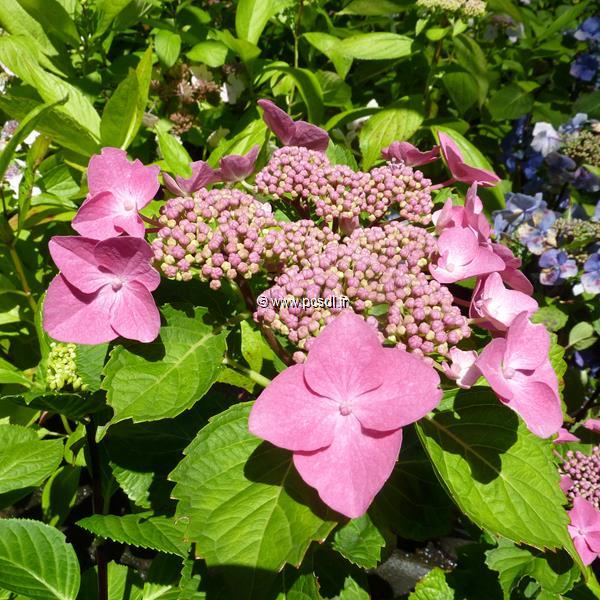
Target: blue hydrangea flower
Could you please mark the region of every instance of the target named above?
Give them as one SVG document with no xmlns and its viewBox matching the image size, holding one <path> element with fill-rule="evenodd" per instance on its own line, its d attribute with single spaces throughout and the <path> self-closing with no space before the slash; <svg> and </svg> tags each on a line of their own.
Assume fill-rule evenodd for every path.
<svg viewBox="0 0 600 600">
<path fill-rule="evenodd" d="M 542 269 L 539 276 L 540 282 L 544 285 L 556 285 L 562 283 L 567 279 L 577 275 L 577 266 L 575 261 L 569 258 L 566 252 L 554 249 L 545 251 L 540 257 L 539 265 Z"/>
<path fill-rule="evenodd" d="M 493 212 L 494 224 L 494 229 L 496 234 L 505 233 L 510 234 L 520 225 L 528 221 L 537 210 L 546 208 L 546 204 L 542 199 L 542 195 L 530 196 L 525 194 L 508 192 L 506 195 L 506 209 Z"/>
<path fill-rule="evenodd" d="M 593 81 L 600 67 L 600 60 L 593 54 L 589 53 L 585 53 L 578 56 L 571 64 L 569 73 L 574 77 L 580 80 L 587 82 Z"/>
<path fill-rule="evenodd" d="M 559 134 L 550 123 L 543 122 L 539 122 L 535 124 L 533 131 L 533 138 L 531 142 L 531 147 L 538 152 L 545 156 L 556 150 L 563 144 Z"/>
<path fill-rule="evenodd" d="M 600 353 L 596 348 L 592 347 L 581 351 L 575 351 L 573 356 L 577 366 L 582 369 L 589 369 L 589 375 L 594 378 L 600 376 Z"/>
<path fill-rule="evenodd" d="M 598 201 L 595 208 L 594 215 L 593 215 L 591 220 L 595 222 L 600 222 L 600 201 Z"/>
<path fill-rule="evenodd" d="M 583 126 L 587 123 L 588 119 L 588 115 L 585 113 L 578 113 L 566 123 L 562 124 L 559 128 L 559 132 L 563 134 L 573 134 L 579 132 Z"/>
<path fill-rule="evenodd" d="M 547 246 L 547 242 L 546 237 L 549 230 L 556 220 L 556 215 L 551 209 L 542 208 L 534 212 L 531 217 L 529 223 L 524 224 L 519 227 L 517 233 L 519 241 L 527 247 L 530 252 L 537 255 L 542 254 Z"/>
<path fill-rule="evenodd" d="M 585 41 L 600 42 L 600 17 L 596 16 L 592 16 L 587 19 L 579 26 L 574 35 L 575 38 L 581 41 Z"/>
<path fill-rule="evenodd" d="M 600 190 L 600 178 L 595 175 L 583 167 L 579 167 L 574 174 L 573 179 L 573 185 L 578 189 L 590 193 L 596 192 Z"/>
<path fill-rule="evenodd" d="M 597 294 L 600 293 L 600 251 L 597 251 L 586 260 L 583 267 L 584 273 L 581 277 L 581 283 L 585 292 L 593 294 Z"/>
</svg>

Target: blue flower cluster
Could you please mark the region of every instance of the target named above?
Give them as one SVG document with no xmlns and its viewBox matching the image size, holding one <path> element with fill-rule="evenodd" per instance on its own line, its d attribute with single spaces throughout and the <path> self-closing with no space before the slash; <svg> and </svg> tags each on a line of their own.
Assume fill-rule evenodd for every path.
<svg viewBox="0 0 600 600">
<path fill-rule="evenodd" d="M 574 77 L 586 83 L 591 83 L 597 90 L 600 86 L 600 78 L 598 75 L 600 71 L 600 17 L 594 16 L 585 20 L 574 33 L 574 36 L 577 40 L 587 42 L 588 48 L 586 52 L 578 55 L 571 65 L 570 70 L 570 74 Z"/>
</svg>

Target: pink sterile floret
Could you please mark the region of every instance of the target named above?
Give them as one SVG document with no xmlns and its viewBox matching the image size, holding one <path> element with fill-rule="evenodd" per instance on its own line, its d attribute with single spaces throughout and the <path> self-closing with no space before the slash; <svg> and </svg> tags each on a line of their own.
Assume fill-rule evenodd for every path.
<svg viewBox="0 0 600 600">
<path fill-rule="evenodd" d="M 538 308 L 538 302 L 528 295 L 516 290 L 511 290 L 505 287 L 500 274 L 496 272 L 488 275 L 479 281 L 471 302 L 470 313 L 471 318 L 484 318 L 496 331 L 506 331 L 520 313 L 526 312 L 528 316 L 534 313 Z"/>
<path fill-rule="evenodd" d="M 557 437 L 552 441 L 556 444 L 564 443 L 579 442 L 581 438 L 579 438 L 570 432 L 565 428 L 561 427 L 558 432 Z M 572 481 L 571 484 L 572 486 Z"/>
<path fill-rule="evenodd" d="M 573 508 L 569 511 L 570 525 L 568 525 L 568 530 L 573 540 L 575 546 L 584 564 L 589 566 L 600 554 L 600 511 L 595 508 L 591 503 L 580 497 L 576 497 L 573 501 Z"/>
<path fill-rule="evenodd" d="M 600 433 L 600 419 L 587 419 L 583 424 L 584 427 L 596 433 Z"/>
<path fill-rule="evenodd" d="M 220 173 L 216 171 L 205 162 L 200 160 L 190 163 L 192 174 L 188 179 L 177 175 L 174 180 L 168 173 L 163 172 L 163 180 L 165 185 L 170 192 L 176 196 L 184 197 L 189 196 L 195 192 L 211 184 L 221 181 Z"/>
<path fill-rule="evenodd" d="M 260 149 L 260 145 L 255 145 L 246 155 L 232 155 L 226 156 L 220 159 L 219 168 L 216 172 L 221 180 L 225 182 L 236 182 L 246 179 L 254 170 L 255 165 Z"/>
<path fill-rule="evenodd" d="M 314 125 L 301 120 L 296 122 L 286 113 L 269 100 L 262 99 L 257 102 L 263 110 L 263 119 L 267 125 L 285 146 L 298 146 L 318 151 L 325 151 L 329 143 L 329 136 L 326 131 Z"/>
<path fill-rule="evenodd" d="M 457 145 L 450 136 L 442 132 L 439 132 L 440 147 L 452 176 L 453 180 L 469 184 L 477 183 L 482 186 L 487 187 L 491 187 L 499 183 L 500 179 L 497 175 L 490 171 L 470 166 L 464 162 L 464 159 Z"/>
<path fill-rule="evenodd" d="M 438 248 L 439 256 L 437 264 L 430 264 L 429 268 L 433 277 L 441 283 L 452 283 L 475 276 L 486 274 L 504 269 L 504 263 L 488 246 L 480 244 L 477 233 L 470 227 L 455 226 L 444 229 L 438 240 Z"/>
<path fill-rule="evenodd" d="M 89 238 L 73 236 L 55 236 L 49 243 L 50 254 L 60 271 L 50 284 L 44 304 L 44 328 L 51 337 L 59 341 L 83 344 L 97 344 L 112 340 L 120 336 L 149 343 L 157 337 L 160 326 L 160 317 L 151 293 L 159 285 L 160 275 L 150 264 L 154 254 L 149 245 L 142 239 L 127 236 L 108 239 L 100 242 Z"/>
<path fill-rule="evenodd" d="M 440 155 L 440 151 L 438 146 L 434 146 L 431 150 L 425 152 L 421 151 L 416 147 L 408 142 L 402 141 L 395 141 L 386 148 L 383 149 L 381 153 L 384 158 L 389 161 L 394 160 L 401 162 L 408 166 L 418 166 L 430 163 L 438 159 Z"/>
<path fill-rule="evenodd" d="M 464 351 L 457 348 L 452 348 L 449 352 L 449 356 L 451 360 L 450 366 L 445 362 L 442 363 L 442 367 L 447 377 L 456 381 L 457 385 L 462 388 L 467 389 L 474 385 L 481 375 L 481 373 L 475 364 L 479 355 L 474 351 Z"/>
<path fill-rule="evenodd" d="M 510 249 L 502 244 L 496 243 L 491 243 L 491 247 L 494 253 L 504 261 L 505 269 L 499 272 L 504 282 L 508 284 L 511 288 L 529 295 L 533 295 L 533 286 L 524 274 L 519 270 L 522 261 L 514 255 Z"/>
<path fill-rule="evenodd" d="M 322 500 L 333 509 L 351 518 L 364 514 L 394 468 L 402 441 L 402 427 L 421 418 L 437 405 L 441 397 L 438 374 L 422 360 L 399 349 L 382 347 L 375 330 L 359 316 L 346 310 L 329 323 L 312 344 L 305 364 L 290 367 L 277 376 L 257 399 L 250 415 L 249 428 L 252 433 L 278 446 L 293 451 L 294 464 L 303 479 L 317 490 Z"/>
<path fill-rule="evenodd" d="M 509 328 L 505 339 L 499 338 L 493 339 L 483 350 L 476 364 L 502 402 L 521 416 L 529 430 L 540 437 L 546 438 L 558 432 L 562 424 L 563 418 L 558 390 L 558 381 L 548 358 L 550 340 L 547 332 L 543 325 L 534 325 L 529 321 L 527 313 L 522 311 Z"/>
<path fill-rule="evenodd" d="M 79 234 L 99 240 L 106 239 L 123 233 L 142 238 L 145 233 L 144 223 L 137 212 L 152 200 L 159 188 L 158 179 L 159 168 L 155 166 L 145 166 L 138 160 L 130 162 L 125 151 L 115 148 L 102 148 L 101 154 L 93 156 L 90 160 L 88 168 L 88 180 L 89 194 L 72 221 L 72 226 Z"/>
</svg>

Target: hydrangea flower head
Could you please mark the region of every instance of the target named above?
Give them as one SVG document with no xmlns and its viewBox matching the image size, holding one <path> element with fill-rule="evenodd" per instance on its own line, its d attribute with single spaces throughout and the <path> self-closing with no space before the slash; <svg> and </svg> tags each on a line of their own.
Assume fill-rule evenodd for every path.
<svg viewBox="0 0 600 600">
<path fill-rule="evenodd" d="M 220 159 L 219 168 L 217 172 L 220 179 L 225 182 L 237 182 L 245 179 L 254 171 L 254 167 L 261 147 L 257 144 L 246 154 L 242 156 L 238 155 L 232 155 L 226 156 Z"/>
<path fill-rule="evenodd" d="M 262 99 L 257 102 L 263 110 L 263 118 L 267 125 L 285 146 L 298 146 L 318 151 L 325 151 L 329 143 L 329 136 L 326 131 L 314 125 L 301 120 L 296 122 L 286 113 L 269 100 Z"/>
<path fill-rule="evenodd" d="M 505 338 L 495 338 L 483 349 L 476 364 L 502 402 L 521 416 L 530 431 L 539 436 L 545 438 L 557 433 L 562 425 L 563 419 L 556 376 L 548 358 L 550 340 L 547 332 L 543 325 L 534 325 L 529 321 L 527 313 L 523 312 L 513 322 L 507 333 Z"/>
<path fill-rule="evenodd" d="M 500 179 L 495 173 L 466 164 L 458 146 L 450 136 L 442 132 L 438 133 L 441 150 L 454 180 L 469 184 L 477 183 L 482 186 L 487 187 L 492 187 L 499 183 Z"/>
<path fill-rule="evenodd" d="M 589 566 L 600 554 L 600 511 L 594 507 L 591 503 L 580 497 L 576 497 L 573 502 L 573 508 L 569 511 L 570 525 L 568 525 L 568 530 L 573 540 L 575 546 L 584 564 Z"/>
<path fill-rule="evenodd" d="M 420 166 L 437 160 L 441 154 L 438 146 L 434 146 L 431 150 L 424 152 L 419 149 L 408 142 L 404 141 L 395 141 L 386 148 L 383 149 L 381 153 L 386 160 L 395 160 L 403 163 L 408 166 Z"/>
<path fill-rule="evenodd" d="M 422 360 L 399 349 L 382 347 L 376 331 L 359 316 L 346 310 L 327 325 L 313 343 L 304 364 L 290 367 L 278 375 L 257 399 L 250 415 L 249 428 L 252 433 L 278 446 L 292 451 L 294 463 L 302 478 L 317 490 L 322 500 L 333 509 L 351 518 L 363 515 L 393 470 L 402 442 L 402 427 L 421 418 L 437 405 L 441 397 L 439 378 L 435 371 Z"/>
<path fill-rule="evenodd" d="M 96 239 L 106 239 L 123 233 L 142 238 L 145 232 L 144 223 L 137 212 L 145 206 L 153 199 L 159 188 L 158 178 L 159 170 L 158 166 L 145 166 L 138 160 L 130 162 L 125 151 L 115 148 L 102 148 L 101 154 L 92 156 L 88 168 L 88 180 L 89 194 L 72 221 L 72 226 L 80 235 L 92 237 Z"/>
<path fill-rule="evenodd" d="M 533 138 L 531 142 L 531 147 L 545 157 L 552 152 L 557 150 L 562 144 L 561 136 L 559 134 L 550 123 L 542 122 L 535 123 L 533 130 Z"/>
<path fill-rule="evenodd" d="M 160 317 L 151 294 L 159 285 L 160 275 L 150 265 L 153 254 L 149 245 L 142 239 L 126 236 L 107 239 L 102 241 L 76 236 L 55 236 L 49 243 L 50 253 L 60 272 L 50 284 L 44 304 L 44 328 L 51 337 L 59 341 L 83 344 L 97 344 L 110 341 L 120 336 L 144 342 L 153 341 L 159 333 Z"/>
<path fill-rule="evenodd" d="M 163 177 L 164 183 L 168 190 L 176 196 L 184 197 L 188 196 L 206 186 L 220 181 L 220 174 L 211 167 L 204 161 L 196 161 L 190 164 L 192 175 L 188 178 L 184 178 L 180 176 L 173 177 L 167 173 L 163 172 Z"/>
</svg>

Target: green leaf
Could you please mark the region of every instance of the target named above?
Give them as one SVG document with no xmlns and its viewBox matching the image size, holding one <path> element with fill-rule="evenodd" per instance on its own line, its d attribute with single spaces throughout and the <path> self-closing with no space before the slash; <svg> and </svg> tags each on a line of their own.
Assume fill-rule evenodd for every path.
<svg viewBox="0 0 600 600">
<path fill-rule="evenodd" d="M 156 130 L 159 149 L 169 169 L 172 173 L 186 177 L 191 177 L 191 169 L 190 165 L 192 160 L 185 148 L 181 143 L 162 126 L 157 126 Z"/>
<path fill-rule="evenodd" d="M 333 64 L 338 74 L 344 80 L 353 63 L 353 59 L 342 54 L 336 50 L 337 45 L 340 39 L 330 34 L 321 32 L 309 32 L 303 36 L 310 44 L 325 55 Z"/>
<path fill-rule="evenodd" d="M 66 542 L 63 534 L 56 529 L 37 521 L 14 519 L 0 520 L 0 586 L 13 592 L 35 600 L 75 600 L 80 586 L 80 571 L 77 557 L 71 545 Z"/>
<path fill-rule="evenodd" d="M 323 93 L 317 77 L 310 70 L 290 67 L 278 66 L 276 65 L 267 67 L 263 70 L 266 72 L 274 70 L 288 75 L 292 78 L 298 89 L 307 108 L 308 117 L 311 122 L 316 124 L 321 123 L 324 114 L 323 99 Z"/>
<path fill-rule="evenodd" d="M 332 547 L 349 561 L 363 568 L 367 569 L 376 567 L 382 559 L 382 551 L 388 542 L 391 542 L 390 534 L 379 529 L 368 514 L 351 520 L 336 531 L 332 543 Z"/>
<path fill-rule="evenodd" d="M 391 0 L 353 0 L 345 7 L 336 14 L 341 15 L 381 16 L 397 14 L 406 9 L 406 3 L 404 6 Z"/>
<path fill-rule="evenodd" d="M 488 71 L 488 67 L 485 55 L 476 41 L 470 36 L 461 34 L 453 38 L 454 49 L 457 62 L 463 68 L 473 76 L 477 82 L 479 90 L 479 105 L 482 105 L 487 95 L 489 87 Z"/>
<path fill-rule="evenodd" d="M 568 320 L 569 316 L 555 305 L 549 305 L 539 308 L 531 317 L 531 321 L 534 323 L 542 323 L 550 332 L 557 332 L 565 326 Z"/>
<path fill-rule="evenodd" d="M 256 45 L 268 21 L 276 14 L 292 3 L 292 0 L 239 0 L 237 7 L 235 21 L 236 35 L 240 38 L 248 41 Z"/>
<path fill-rule="evenodd" d="M 94 36 L 95 37 L 101 36 L 109 27 L 112 22 L 133 0 L 100 0 L 97 2 L 98 22 Z"/>
<path fill-rule="evenodd" d="M 97 395 L 81 395 L 77 393 L 40 393 L 38 389 L 33 391 L 18 395 L 5 396 L 4 399 L 12 401 L 20 405 L 61 414 L 73 420 L 78 420 L 87 415 L 100 411 L 105 405 Z"/>
<path fill-rule="evenodd" d="M 407 141 L 419 128 L 425 117 L 417 99 L 404 102 L 404 106 L 382 110 L 368 119 L 359 133 L 359 143 L 363 158 L 363 169 L 367 170 L 380 158 L 381 150 L 394 141 Z"/>
<path fill-rule="evenodd" d="M 462 69 L 458 68 L 456 69 L 447 71 L 442 79 L 443 84 L 456 107 L 461 113 L 465 112 L 478 101 L 479 95 L 479 87 L 476 79 L 470 73 Z"/>
<path fill-rule="evenodd" d="M 77 525 L 101 537 L 138 547 L 152 549 L 171 554 L 186 557 L 188 552 L 188 545 L 184 540 L 185 527 L 181 522 L 177 522 L 172 518 L 161 516 L 155 516 L 150 512 L 122 516 L 108 515 L 94 515 L 78 521 Z"/>
<path fill-rule="evenodd" d="M 597 339 L 593 325 L 588 322 L 579 322 L 569 331 L 569 347 L 572 347 L 576 350 L 583 350 L 593 345 Z"/>
<path fill-rule="evenodd" d="M 380 33 L 369 33 L 354 35 L 339 42 L 336 47 L 336 51 L 343 55 L 356 59 L 371 60 L 382 60 L 402 58 L 411 54 L 413 39 L 399 34 L 379 32 Z"/>
<path fill-rule="evenodd" d="M 169 68 L 173 66 L 179 57 L 181 46 L 181 37 L 177 33 L 164 29 L 157 30 L 155 37 L 155 51 L 161 63 L 165 68 Z"/>
<path fill-rule="evenodd" d="M 579 570 L 574 566 L 573 562 L 565 552 L 555 553 L 545 552 L 518 547 L 507 540 L 500 539 L 498 547 L 486 552 L 486 563 L 489 568 L 499 573 L 499 580 L 505 600 L 510 600 L 512 591 L 524 577 L 530 577 L 539 583 L 544 591 L 555 594 L 563 594 L 571 589 L 580 576 Z"/>
<path fill-rule="evenodd" d="M 424 577 L 416 584 L 414 592 L 409 595 L 408 600 L 453 600 L 455 596 L 454 592 L 447 583 L 444 571 L 440 567 L 435 567 Z"/>
<path fill-rule="evenodd" d="M 198 555 L 205 559 L 209 567 L 238 566 L 231 574 L 232 582 L 240 593 L 235 597 L 250 598 L 271 581 L 286 563 L 299 565 L 311 541 L 323 541 L 335 524 L 333 516 L 319 501 L 315 491 L 303 482 L 293 467 L 291 453 L 262 442 L 248 432 L 247 421 L 251 404 L 237 404 L 213 418 L 185 451 L 186 456 L 169 477 L 176 483 L 172 495 L 178 500 L 177 517 L 188 521 L 186 538 L 195 542 Z"/>
<path fill-rule="evenodd" d="M 81 42 L 78 30 L 74 22 L 68 13 L 60 3 L 55 0 L 18 0 L 20 5 L 39 23 L 43 26 L 44 30 L 48 33 L 55 36 L 65 43 L 75 47 L 79 46 Z"/>
<path fill-rule="evenodd" d="M 202 63 L 214 68 L 222 66 L 225 62 L 229 51 L 226 45 L 219 41 L 213 40 L 207 40 L 198 43 L 185 53 L 190 60 Z"/>
<path fill-rule="evenodd" d="M 245 320 L 241 324 L 241 332 L 242 336 L 241 343 L 241 351 L 244 358 L 247 362 L 251 369 L 257 372 L 261 371 L 263 360 L 265 343 L 262 335 L 260 331 L 251 327 Z"/>
<path fill-rule="evenodd" d="M 530 112 L 533 106 L 533 97 L 531 93 L 525 91 L 516 83 L 512 83 L 493 93 L 490 98 L 488 106 L 493 119 L 498 121 L 505 120 L 512 120 Z"/>
<path fill-rule="evenodd" d="M 227 30 L 218 30 L 213 32 L 218 39 L 224 43 L 231 51 L 240 56 L 243 62 L 249 63 L 260 55 L 260 49 L 254 44 L 246 40 L 236 38 Z"/>
<path fill-rule="evenodd" d="M 584 0 L 584 1 L 569 7 L 559 16 L 551 21 L 550 25 L 537 36 L 540 43 L 553 35 L 562 32 L 576 22 L 579 17 L 586 9 L 588 5 L 588 0 Z"/>
<path fill-rule="evenodd" d="M 0 384 L 13 384 L 20 385 L 31 388 L 32 382 L 14 366 L 4 359 L 0 358 Z"/>
<path fill-rule="evenodd" d="M 351 87 L 346 83 L 342 79 L 339 75 L 331 71 L 322 71 L 320 70 L 316 72 L 316 76 L 322 90 L 323 96 L 323 102 L 325 106 L 330 106 L 343 108 L 352 105 L 351 99 L 352 93 Z"/>
<path fill-rule="evenodd" d="M 541 439 L 530 433 L 514 412 L 501 404 L 489 388 L 475 387 L 468 390 L 460 391 L 433 418 L 423 420 L 416 426 L 420 438 L 439 476 L 462 511 L 478 526 L 519 543 L 523 542 L 540 549 L 567 548 L 569 552 L 575 552 L 566 528 L 568 518 L 563 506 L 565 498 L 559 486 L 559 475 L 553 462 L 551 441 Z"/>
<path fill-rule="evenodd" d="M 103 146 L 119 147 L 125 149 L 131 142 L 135 133 L 135 127 L 137 119 L 139 83 L 136 71 L 130 69 L 129 74 L 120 83 L 107 102 L 103 111 L 100 129 L 101 135 L 101 142 Z"/>
<path fill-rule="evenodd" d="M 265 122 L 261 119 L 257 119 L 252 121 L 239 133 L 230 139 L 223 139 L 211 154 L 207 162 L 212 166 L 217 167 L 220 157 L 231 154 L 245 155 L 255 144 L 263 145 L 268 135 L 268 130 Z"/>
<path fill-rule="evenodd" d="M 76 351 L 76 356 L 75 360 L 77 373 L 88 390 L 92 391 L 96 391 L 100 389 L 103 368 L 109 344 L 90 345 L 78 345 Z"/>
<path fill-rule="evenodd" d="M 600 119 L 600 91 L 596 91 L 588 94 L 581 94 L 573 106 L 575 113 L 581 112 L 587 114 L 589 118 Z"/>
<path fill-rule="evenodd" d="M 0 494 L 16 490 L 39 486 L 52 474 L 59 465 L 63 456 L 63 440 L 39 440 L 33 431 L 17 425 L 0 424 L 0 455 L 2 459 L 0 463 Z"/>
<path fill-rule="evenodd" d="M 149 344 L 133 343 L 126 346 L 118 346 L 112 351 L 110 359 L 105 368 L 105 377 L 101 388 L 107 391 L 107 402 L 114 409 L 113 424 L 130 418 L 135 422 L 151 421 L 176 416 L 192 406 L 205 394 L 214 382 L 226 348 L 225 340 L 227 332 L 215 333 L 212 327 L 206 323 L 207 309 L 197 307 L 193 313 L 167 306 L 162 309 L 166 324 L 161 327 L 160 338 Z"/>
<path fill-rule="evenodd" d="M 65 465 L 57 470 L 46 483 L 43 490 L 41 502 L 44 519 L 48 524 L 57 527 L 63 524 L 66 520 L 77 499 L 77 494 L 79 486 L 81 468 L 68 465 Z"/>
</svg>

